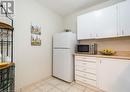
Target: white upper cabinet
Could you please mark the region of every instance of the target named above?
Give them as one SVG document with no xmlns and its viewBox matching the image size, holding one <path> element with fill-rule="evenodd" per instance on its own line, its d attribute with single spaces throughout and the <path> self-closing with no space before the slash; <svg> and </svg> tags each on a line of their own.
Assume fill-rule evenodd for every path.
<svg viewBox="0 0 130 92">
<path fill-rule="evenodd" d="M 115 5 L 102 9 L 92 12 L 79 16 L 78 15 L 77 22 L 77 30 L 78 38 L 79 40 L 84 39 L 102 38 L 111 37 L 115 37 L 117 34 L 117 10 Z"/>
<path fill-rule="evenodd" d="M 104 38 L 113 37 L 117 36 L 117 7 L 115 5 L 108 7 L 94 12 L 95 14 L 95 19 L 96 17 L 94 24 L 95 25 L 97 25 L 93 27 L 96 27 L 95 34 L 96 32 L 96 38 Z"/>
<path fill-rule="evenodd" d="M 119 28 L 118 35 L 121 36 L 130 36 L 130 11 L 129 13 L 130 5 L 130 0 L 125 0 L 127 1 L 124 1 L 118 4 L 118 9 L 119 23 Z"/>
<path fill-rule="evenodd" d="M 115 5 L 102 9 L 92 12 L 79 16 L 78 15 L 77 22 L 77 28 L 78 40 L 87 39 L 104 38 L 114 37 L 123 36 L 130 36 L 130 11 L 129 13 L 130 5 L 130 0 L 126 0 L 124 1 L 123 1 Z"/>
<path fill-rule="evenodd" d="M 88 13 L 84 15 L 79 16 L 77 19 L 77 27 L 78 25 L 77 30 L 78 30 L 77 33 L 79 41 L 81 39 L 90 39 L 91 37 L 91 39 L 95 38 L 94 30 L 96 30 L 95 26 L 94 28 L 95 24 L 93 24 L 95 20 L 95 16 L 93 12 L 89 12 L 91 13 Z"/>
</svg>

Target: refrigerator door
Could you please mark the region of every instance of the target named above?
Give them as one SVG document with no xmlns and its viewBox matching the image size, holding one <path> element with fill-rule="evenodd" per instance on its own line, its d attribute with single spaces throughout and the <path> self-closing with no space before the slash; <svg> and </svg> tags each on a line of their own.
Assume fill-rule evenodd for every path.
<svg viewBox="0 0 130 92">
<path fill-rule="evenodd" d="M 62 32 L 60 33 L 56 33 L 53 37 L 53 48 L 72 48 L 73 46 L 73 44 L 74 46 L 76 41 L 73 40 L 76 40 L 76 35 L 74 33 L 70 32 Z"/>
<path fill-rule="evenodd" d="M 72 82 L 73 80 L 73 59 L 72 54 L 70 50 L 71 49 L 53 49 L 53 76 L 54 76 L 63 80 L 67 81 L 68 82 Z"/>
</svg>

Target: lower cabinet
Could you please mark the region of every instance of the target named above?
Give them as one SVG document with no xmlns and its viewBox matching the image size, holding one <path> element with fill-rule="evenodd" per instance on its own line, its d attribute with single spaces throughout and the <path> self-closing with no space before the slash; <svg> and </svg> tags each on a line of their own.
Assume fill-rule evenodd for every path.
<svg viewBox="0 0 130 92">
<path fill-rule="evenodd" d="M 98 69 L 99 73 L 98 71 L 99 75 L 98 73 L 99 81 L 99 88 L 100 88 L 107 92 L 130 92 L 130 60 L 114 59 L 106 59 L 102 58 L 100 63 L 99 66 L 99 71 Z"/>
<path fill-rule="evenodd" d="M 130 92 L 130 60 L 117 59 L 103 58 L 90 57 L 80 56 L 75 56 L 75 79 L 76 81 L 80 81 L 82 83 L 88 84 L 103 90 L 106 92 Z"/>
<path fill-rule="evenodd" d="M 75 80 L 78 81 L 79 81 L 83 83 L 89 84 L 93 86 L 96 86 L 97 88 L 97 71 L 98 63 L 97 65 L 98 61 L 96 58 L 90 57 L 82 57 L 84 56 L 80 57 L 78 55 L 75 59 Z"/>
</svg>

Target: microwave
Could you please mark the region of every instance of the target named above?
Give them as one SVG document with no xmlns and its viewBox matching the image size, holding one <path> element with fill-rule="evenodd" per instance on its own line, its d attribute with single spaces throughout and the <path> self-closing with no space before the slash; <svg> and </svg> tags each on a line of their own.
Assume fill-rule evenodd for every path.
<svg viewBox="0 0 130 92">
<path fill-rule="evenodd" d="M 77 46 L 76 52 L 79 53 L 84 53 L 93 54 L 97 54 L 97 44 L 93 43 L 95 44 L 77 44 L 76 48 Z"/>
<path fill-rule="evenodd" d="M 77 47 L 77 52 L 84 52 L 89 53 L 90 49 L 90 45 L 80 44 L 78 44 Z"/>
</svg>

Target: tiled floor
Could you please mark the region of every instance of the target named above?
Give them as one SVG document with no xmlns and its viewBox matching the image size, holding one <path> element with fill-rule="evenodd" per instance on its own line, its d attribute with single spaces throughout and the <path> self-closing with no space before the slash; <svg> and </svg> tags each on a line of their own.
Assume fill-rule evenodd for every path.
<svg viewBox="0 0 130 92">
<path fill-rule="evenodd" d="M 72 84 L 68 83 L 67 83 L 58 79 L 52 77 L 47 80 L 43 81 L 40 83 L 36 84 L 29 88 L 21 92 L 101 92 L 99 91 L 93 90 L 89 88 L 82 86 L 76 83 L 70 83 Z"/>
</svg>

